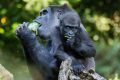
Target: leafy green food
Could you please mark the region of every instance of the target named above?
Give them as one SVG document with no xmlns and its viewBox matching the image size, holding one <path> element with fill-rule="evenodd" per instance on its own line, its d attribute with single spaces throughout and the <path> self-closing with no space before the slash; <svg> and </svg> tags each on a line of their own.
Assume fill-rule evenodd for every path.
<svg viewBox="0 0 120 80">
<path fill-rule="evenodd" d="M 28 25 L 28 29 L 36 33 L 37 36 L 38 32 L 37 30 L 40 25 L 40 24 L 36 22 L 33 22 Z"/>
</svg>

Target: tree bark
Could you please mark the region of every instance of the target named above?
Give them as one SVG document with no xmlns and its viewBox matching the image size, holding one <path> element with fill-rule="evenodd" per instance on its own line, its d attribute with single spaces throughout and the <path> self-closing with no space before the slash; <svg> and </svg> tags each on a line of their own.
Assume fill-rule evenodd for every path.
<svg viewBox="0 0 120 80">
<path fill-rule="evenodd" d="M 13 75 L 0 64 L 0 80 L 13 80 Z"/>
<path fill-rule="evenodd" d="M 107 80 L 105 78 L 101 76 L 97 73 L 95 71 L 91 73 L 86 70 L 82 71 L 79 75 L 75 75 L 73 71 L 71 66 L 72 60 L 73 59 L 68 58 L 68 59 L 62 62 L 60 68 L 58 79 L 59 80 Z"/>
</svg>

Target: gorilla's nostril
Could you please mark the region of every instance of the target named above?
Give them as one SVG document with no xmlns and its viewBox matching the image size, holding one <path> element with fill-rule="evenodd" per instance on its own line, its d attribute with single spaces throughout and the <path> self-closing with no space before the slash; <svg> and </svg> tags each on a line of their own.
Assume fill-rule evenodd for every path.
<svg viewBox="0 0 120 80">
<path fill-rule="evenodd" d="M 68 35 L 70 36 L 74 36 L 74 33 L 71 31 L 69 31 Z"/>
</svg>

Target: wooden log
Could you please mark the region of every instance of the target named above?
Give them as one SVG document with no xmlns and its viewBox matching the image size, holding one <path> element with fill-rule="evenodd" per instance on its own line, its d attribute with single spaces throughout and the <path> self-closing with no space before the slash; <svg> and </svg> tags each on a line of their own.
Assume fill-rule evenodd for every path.
<svg viewBox="0 0 120 80">
<path fill-rule="evenodd" d="M 75 75 L 73 72 L 71 65 L 72 61 L 73 60 L 69 58 L 67 59 L 61 63 L 61 64 L 59 72 L 58 80 L 107 80 L 105 78 L 101 76 L 97 73 L 94 71 L 91 73 L 86 70 L 82 71 L 79 75 Z"/>
<path fill-rule="evenodd" d="M 0 64 L 0 80 L 13 80 L 13 75 L 6 69 Z"/>
</svg>

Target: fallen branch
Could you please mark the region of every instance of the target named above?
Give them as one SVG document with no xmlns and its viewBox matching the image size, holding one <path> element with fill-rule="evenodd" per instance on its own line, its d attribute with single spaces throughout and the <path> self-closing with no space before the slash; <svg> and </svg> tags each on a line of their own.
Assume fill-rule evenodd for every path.
<svg viewBox="0 0 120 80">
<path fill-rule="evenodd" d="M 69 58 L 69 59 L 66 60 L 61 63 L 60 69 L 59 73 L 58 80 L 107 80 L 105 78 L 101 76 L 97 73 L 96 72 L 92 72 L 92 73 L 85 70 L 80 73 L 79 75 L 75 75 L 72 71 L 73 71 L 71 65 L 72 61 L 73 60 Z"/>
<path fill-rule="evenodd" d="M 13 80 L 13 75 L 0 64 L 0 80 Z"/>
</svg>

